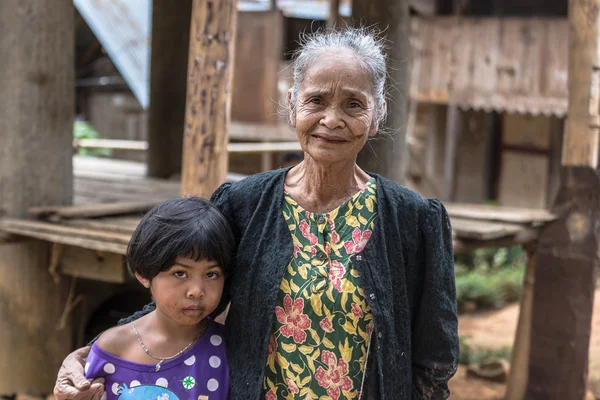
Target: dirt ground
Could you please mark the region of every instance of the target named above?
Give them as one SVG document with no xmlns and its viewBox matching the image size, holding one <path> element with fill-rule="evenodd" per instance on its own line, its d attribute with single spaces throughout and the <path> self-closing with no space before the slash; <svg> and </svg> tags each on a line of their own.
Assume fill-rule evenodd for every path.
<svg viewBox="0 0 600 400">
<path fill-rule="evenodd" d="M 518 304 L 514 304 L 500 310 L 476 314 L 460 315 L 459 320 L 459 334 L 464 337 L 469 335 L 469 344 L 477 347 L 494 348 L 501 348 L 507 346 L 512 346 L 517 326 L 519 311 Z M 501 400 L 505 390 L 505 384 L 492 383 L 477 379 L 470 379 L 465 376 L 466 368 L 461 368 L 451 383 L 451 400 Z M 600 290 L 596 290 L 592 327 L 592 334 L 590 344 L 590 354 L 589 375 L 590 387 L 596 396 L 600 398 Z"/>
</svg>

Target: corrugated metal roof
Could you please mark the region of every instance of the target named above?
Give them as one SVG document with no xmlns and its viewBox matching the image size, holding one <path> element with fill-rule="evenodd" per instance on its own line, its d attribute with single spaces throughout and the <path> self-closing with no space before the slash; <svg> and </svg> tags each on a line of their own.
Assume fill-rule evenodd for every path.
<svg viewBox="0 0 600 400">
<path fill-rule="evenodd" d="M 417 100 L 424 102 L 457 104 L 462 107 L 488 111 L 494 110 L 510 112 L 562 116 L 566 115 L 568 98 L 567 80 L 568 68 L 568 19 L 510 18 L 474 18 L 436 17 L 431 19 L 413 19 L 411 37 L 413 47 L 412 62 L 420 71 L 411 75 L 418 76 L 418 87 L 410 91 Z"/>
<path fill-rule="evenodd" d="M 151 0 L 74 0 L 75 6 L 108 54 L 111 59 L 144 109 L 149 106 L 149 81 L 151 6 Z"/>
<path fill-rule="evenodd" d="M 149 102 L 149 91 L 151 19 L 152 0 L 74 0 L 74 4 L 100 42 L 136 97 L 143 108 L 147 109 Z M 329 0 L 278 0 L 277 5 L 284 15 L 290 17 L 312 19 L 327 19 L 329 14 Z M 243 0 L 238 2 L 238 9 L 242 11 L 261 11 L 268 10 L 270 6 L 270 0 Z M 342 0 L 339 13 L 343 16 L 350 16 L 350 0 Z"/>
</svg>

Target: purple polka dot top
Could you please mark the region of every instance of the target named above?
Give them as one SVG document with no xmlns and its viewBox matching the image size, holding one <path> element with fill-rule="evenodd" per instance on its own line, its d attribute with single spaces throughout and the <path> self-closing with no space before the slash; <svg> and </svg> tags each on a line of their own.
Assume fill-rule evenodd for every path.
<svg viewBox="0 0 600 400">
<path fill-rule="evenodd" d="M 85 367 L 86 377 L 90 379 L 101 377 L 106 378 L 106 392 L 102 400 L 131 400 L 135 399 L 152 400 L 224 400 L 228 398 L 229 388 L 229 372 L 227 362 L 223 331 L 224 327 L 212 320 L 205 333 L 190 349 L 176 358 L 163 362 L 158 372 L 155 364 L 142 364 L 129 361 L 111 355 L 94 344 L 88 357 Z"/>
</svg>

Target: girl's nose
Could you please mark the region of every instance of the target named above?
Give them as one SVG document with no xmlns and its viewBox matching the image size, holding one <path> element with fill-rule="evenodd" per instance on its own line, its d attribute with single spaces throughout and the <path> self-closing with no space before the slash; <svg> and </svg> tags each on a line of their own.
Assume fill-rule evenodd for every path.
<svg viewBox="0 0 600 400">
<path fill-rule="evenodd" d="M 192 299 L 200 299 L 204 297 L 204 286 L 201 280 L 197 280 L 195 281 L 190 283 L 190 284 L 187 290 L 186 297 Z"/>
</svg>

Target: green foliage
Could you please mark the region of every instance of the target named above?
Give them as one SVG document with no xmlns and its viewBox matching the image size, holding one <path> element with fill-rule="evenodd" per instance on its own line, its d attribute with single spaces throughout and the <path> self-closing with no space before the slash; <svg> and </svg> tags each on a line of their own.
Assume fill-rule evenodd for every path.
<svg viewBox="0 0 600 400">
<path fill-rule="evenodd" d="M 500 348 L 478 348 L 471 346 L 466 338 L 460 337 L 460 364 L 468 365 L 469 364 L 501 359 L 510 360 L 512 349 L 508 346 Z"/>
<path fill-rule="evenodd" d="M 73 134 L 74 139 L 98 139 L 101 137 L 98 133 L 89 122 L 76 120 L 74 123 Z M 112 151 L 109 149 L 99 148 L 101 149 L 95 149 L 77 148 L 77 155 L 96 157 L 108 157 L 112 156 Z"/>
<path fill-rule="evenodd" d="M 476 251 L 469 256 L 458 259 L 455 266 L 458 310 L 463 311 L 469 309 L 483 309 L 498 308 L 508 303 L 518 300 L 521 292 L 526 256 L 521 247 L 512 247 L 497 249 L 481 249 Z"/>
</svg>

